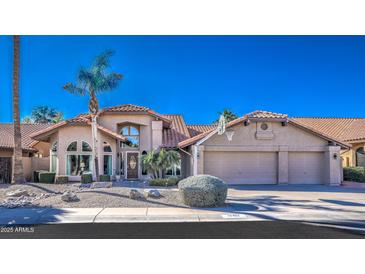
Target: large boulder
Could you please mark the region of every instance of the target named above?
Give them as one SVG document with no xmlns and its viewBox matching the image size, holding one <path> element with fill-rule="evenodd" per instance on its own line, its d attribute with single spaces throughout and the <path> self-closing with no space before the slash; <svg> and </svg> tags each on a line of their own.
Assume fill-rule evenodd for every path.
<svg viewBox="0 0 365 274">
<path fill-rule="evenodd" d="M 178 187 L 184 203 L 189 206 L 194 207 L 217 207 L 223 205 L 226 199 L 227 195 L 227 186 L 225 182 L 218 178 L 213 176 L 207 175 L 198 175 L 189 177 L 179 182 Z"/>
</svg>

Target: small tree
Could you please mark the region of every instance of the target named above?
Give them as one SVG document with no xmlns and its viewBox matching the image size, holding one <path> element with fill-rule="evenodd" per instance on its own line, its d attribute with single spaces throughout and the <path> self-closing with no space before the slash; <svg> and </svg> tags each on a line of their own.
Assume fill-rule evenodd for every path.
<svg viewBox="0 0 365 274">
<path fill-rule="evenodd" d="M 161 149 L 160 151 L 153 150 L 142 156 L 142 162 L 143 168 L 144 168 L 151 174 L 153 178 L 163 178 L 166 170 L 171 168 L 175 165 L 180 163 L 181 159 L 180 155 L 177 151 Z"/>
<path fill-rule="evenodd" d="M 219 112 L 218 114 L 219 114 L 218 118 L 214 121 L 214 124 L 218 124 L 220 116 L 223 115 L 225 119 L 225 120 L 227 123 L 231 122 L 231 121 L 236 119 L 239 118 L 238 116 L 229 109 L 224 109 L 223 112 Z"/>
<path fill-rule="evenodd" d="M 54 108 L 53 108 L 46 106 L 40 106 L 33 108 L 33 109 L 30 116 L 23 118 L 23 123 L 57 123 L 63 120 L 63 113 L 58 111 Z"/>
</svg>

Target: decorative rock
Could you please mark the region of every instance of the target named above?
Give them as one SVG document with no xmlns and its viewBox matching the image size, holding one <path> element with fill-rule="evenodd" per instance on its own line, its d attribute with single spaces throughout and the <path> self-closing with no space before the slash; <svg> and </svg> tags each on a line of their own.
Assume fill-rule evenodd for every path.
<svg viewBox="0 0 365 274">
<path fill-rule="evenodd" d="M 158 190 L 154 189 L 150 189 L 148 190 L 149 189 L 145 190 L 145 197 L 156 198 L 160 198 L 161 196 L 160 192 Z"/>
<path fill-rule="evenodd" d="M 16 197 L 8 197 L 4 202 L 0 203 L 0 207 L 12 208 L 23 207 L 32 205 L 32 202 L 33 198 L 26 196 L 22 195 L 24 196 Z"/>
<path fill-rule="evenodd" d="M 76 194 L 70 191 L 65 191 L 62 195 L 61 197 L 62 201 L 69 202 L 74 202 L 79 201 L 79 199 Z"/>
<path fill-rule="evenodd" d="M 95 182 L 91 184 L 90 187 L 91 189 L 96 188 L 111 188 L 112 186 L 112 182 Z"/>
<path fill-rule="evenodd" d="M 11 191 L 7 193 L 6 194 L 7 197 L 16 197 L 25 196 L 29 196 L 29 194 L 27 190 L 22 189 L 18 189 L 14 191 Z"/>
<path fill-rule="evenodd" d="M 145 199 L 144 195 L 141 193 L 136 189 L 131 189 L 129 194 L 129 198 L 132 199 L 138 200 L 139 199 Z"/>
</svg>

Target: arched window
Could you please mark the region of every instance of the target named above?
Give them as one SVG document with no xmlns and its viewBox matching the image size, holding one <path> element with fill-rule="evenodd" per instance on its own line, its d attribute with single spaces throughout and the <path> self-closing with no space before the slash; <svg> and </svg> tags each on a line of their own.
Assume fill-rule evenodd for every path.
<svg viewBox="0 0 365 274">
<path fill-rule="evenodd" d="M 103 158 L 103 167 L 104 175 L 112 175 L 112 150 L 110 144 L 106 142 L 103 142 L 103 149 L 104 153 Z"/>
<path fill-rule="evenodd" d="M 66 174 L 72 176 L 79 176 L 85 172 L 91 172 L 92 168 L 92 155 L 91 151 L 92 151 L 90 146 L 87 142 L 83 141 L 81 143 L 81 149 L 78 145 L 77 141 L 74 141 L 70 143 L 71 144 L 67 147 L 66 156 Z"/>
<path fill-rule="evenodd" d="M 136 127 L 132 126 L 126 126 L 124 127 L 123 127 L 120 133 L 125 137 L 127 138 L 127 141 L 121 143 L 122 147 L 137 148 L 139 147 L 139 131 Z"/>
<path fill-rule="evenodd" d="M 68 147 L 67 146 L 67 151 L 77 151 L 77 142 L 75 141 L 71 143 L 70 143 Z"/>
<path fill-rule="evenodd" d="M 356 166 L 364 166 L 365 168 L 365 154 L 364 149 L 365 148 L 361 147 L 356 150 Z"/>
<path fill-rule="evenodd" d="M 86 142 L 84 141 L 82 141 L 82 151 L 87 152 L 91 152 L 92 150 L 91 146 Z"/>
<path fill-rule="evenodd" d="M 57 160 L 58 142 L 56 141 L 52 144 L 50 154 L 51 158 L 51 162 L 50 171 L 52 172 L 56 172 L 57 170 Z"/>
</svg>

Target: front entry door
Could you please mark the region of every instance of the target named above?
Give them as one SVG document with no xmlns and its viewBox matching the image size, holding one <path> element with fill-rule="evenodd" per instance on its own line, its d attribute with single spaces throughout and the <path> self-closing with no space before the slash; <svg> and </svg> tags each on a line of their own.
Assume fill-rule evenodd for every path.
<svg viewBox="0 0 365 274">
<path fill-rule="evenodd" d="M 138 172 L 139 167 L 138 158 L 138 153 L 132 152 L 128 152 L 127 155 L 127 179 L 138 179 L 138 175 L 139 171 Z"/>
<path fill-rule="evenodd" d="M 0 183 L 11 183 L 11 179 L 12 169 L 11 171 L 12 165 L 12 158 L 10 157 L 0 157 Z"/>
</svg>

